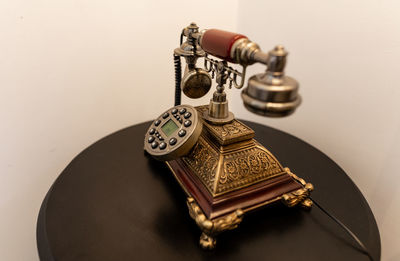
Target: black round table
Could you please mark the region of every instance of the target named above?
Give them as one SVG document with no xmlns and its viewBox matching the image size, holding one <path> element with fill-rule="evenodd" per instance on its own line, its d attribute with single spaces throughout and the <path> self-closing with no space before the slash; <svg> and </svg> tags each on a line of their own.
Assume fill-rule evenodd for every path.
<svg viewBox="0 0 400 261">
<path fill-rule="evenodd" d="M 105 137 L 84 150 L 70 163 L 53 184 L 42 203 L 37 224 L 37 242 L 40 260 L 261 260 L 368 260 L 353 240 L 336 224 L 327 216 L 314 206 L 309 212 L 296 208 L 288 208 L 280 204 L 275 204 L 245 215 L 243 220 L 237 229 L 225 232 L 217 237 L 217 248 L 212 251 L 203 251 L 198 244 L 200 231 L 194 221 L 190 218 L 186 205 L 186 196 L 165 164 L 154 160 L 143 152 L 143 139 L 150 122 L 146 122 L 122 130 Z M 319 150 L 293 136 L 272 128 L 249 122 L 244 123 L 256 130 L 256 139 L 274 154 L 283 165 L 316 187 L 311 196 L 351 229 L 363 242 L 370 251 L 375 260 L 379 260 L 381 250 L 379 232 L 373 215 L 365 199 L 356 186 L 340 167 Z"/>
</svg>

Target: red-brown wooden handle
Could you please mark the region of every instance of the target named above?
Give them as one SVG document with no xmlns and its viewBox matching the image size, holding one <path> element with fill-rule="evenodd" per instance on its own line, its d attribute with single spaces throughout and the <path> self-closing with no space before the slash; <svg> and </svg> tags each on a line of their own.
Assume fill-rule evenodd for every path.
<svg viewBox="0 0 400 261">
<path fill-rule="evenodd" d="M 200 46 L 201 44 L 202 49 L 208 53 L 220 58 L 233 62 L 231 56 L 231 51 L 232 47 L 236 41 L 243 38 L 247 38 L 246 36 L 239 34 L 220 30 L 216 29 L 209 29 L 204 32 L 202 36 Z"/>
</svg>

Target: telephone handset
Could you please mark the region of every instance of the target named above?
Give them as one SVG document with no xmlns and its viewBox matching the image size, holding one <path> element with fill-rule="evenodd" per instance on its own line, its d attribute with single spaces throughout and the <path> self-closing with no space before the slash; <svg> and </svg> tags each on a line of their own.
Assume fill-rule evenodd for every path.
<svg viewBox="0 0 400 261">
<path fill-rule="evenodd" d="M 151 125 L 145 135 L 144 147 L 146 151 L 156 159 L 164 161 L 167 161 L 179 158 L 187 154 L 196 143 L 202 131 L 202 122 L 199 118 L 198 113 L 195 108 L 189 105 L 178 105 L 180 106 L 175 106 L 162 113 Z"/>
</svg>

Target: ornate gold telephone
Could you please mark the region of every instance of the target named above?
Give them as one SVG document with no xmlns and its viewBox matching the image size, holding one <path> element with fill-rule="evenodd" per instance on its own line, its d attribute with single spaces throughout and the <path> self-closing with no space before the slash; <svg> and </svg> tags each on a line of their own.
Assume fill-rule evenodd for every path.
<svg viewBox="0 0 400 261">
<path fill-rule="evenodd" d="M 165 161 L 188 196 L 187 203 L 190 215 L 203 232 L 200 238 L 200 243 L 203 248 L 212 249 L 216 244 L 215 236 L 220 232 L 236 228 L 241 221 L 245 213 L 274 202 L 281 201 L 289 207 L 299 205 L 309 209 L 313 202 L 308 198 L 314 187 L 291 172 L 288 168 L 284 168 L 272 154 L 254 139 L 254 131 L 236 119 L 229 110 L 225 90 L 225 84 L 229 83 L 229 87 L 242 88 L 244 84 L 246 67 L 254 63 L 261 63 L 267 66 L 267 72 L 251 76 L 241 95 L 245 106 L 249 111 L 263 116 L 280 117 L 290 115 L 301 103 L 296 79 L 283 75 L 287 53 L 282 46 L 277 46 L 271 51 L 267 53 L 262 52 L 258 45 L 243 35 L 212 29 L 200 31 L 197 25 L 192 23 L 181 32 L 181 46 L 173 51 L 176 68 L 176 81 L 175 106 L 165 111 L 151 125 L 145 135 L 144 149 L 156 159 Z M 204 96 L 211 88 L 212 78 L 216 78 L 217 86 L 209 105 L 196 107 L 180 104 L 181 91 L 190 98 L 198 98 Z M 181 80 L 180 56 L 186 59 L 186 66 L 183 78 Z M 195 67 L 199 58 L 204 58 L 204 69 Z M 239 71 L 229 66 L 227 62 L 241 65 L 243 70 Z M 208 56 L 216 56 L 219 60 Z"/>
</svg>

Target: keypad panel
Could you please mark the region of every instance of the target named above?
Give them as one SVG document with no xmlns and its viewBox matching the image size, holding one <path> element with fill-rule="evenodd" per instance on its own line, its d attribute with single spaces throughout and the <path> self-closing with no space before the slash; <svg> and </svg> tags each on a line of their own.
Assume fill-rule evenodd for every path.
<svg viewBox="0 0 400 261">
<path fill-rule="evenodd" d="M 185 144 L 185 143 L 195 131 L 198 126 L 202 127 L 201 121 L 198 116 L 196 109 L 189 105 L 180 105 L 171 108 L 160 115 L 151 125 L 145 135 L 145 150 L 154 156 L 158 156 L 162 157 L 164 155 L 171 154 Z"/>
</svg>

